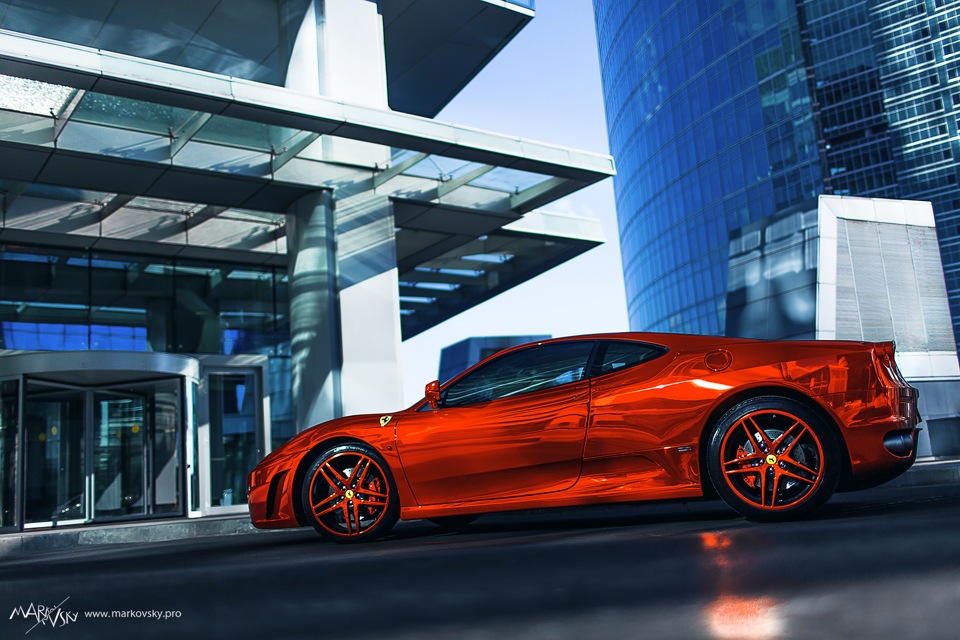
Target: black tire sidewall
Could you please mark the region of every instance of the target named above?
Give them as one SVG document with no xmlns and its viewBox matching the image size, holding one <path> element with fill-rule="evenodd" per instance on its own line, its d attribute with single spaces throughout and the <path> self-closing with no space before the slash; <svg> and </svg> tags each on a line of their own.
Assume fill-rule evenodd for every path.
<svg viewBox="0 0 960 640">
<path fill-rule="evenodd" d="M 714 427 L 708 442 L 706 456 L 708 473 L 712 485 L 721 498 L 732 508 L 750 520 L 765 522 L 788 521 L 808 516 L 821 507 L 833 495 L 840 477 L 841 459 L 836 437 L 829 426 L 813 411 L 802 403 L 786 397 L 770 395 L 757 397 L 740 402 L 725 413 Z M 760 508 L 744 500 L 729 487 L 723 476 L 721 460 L 723 441 L 726 435 L 745 415 L 763 410 L 777 410 L 787 412 L 804 421 L 820 441 L 823 452 L 821 483 L 808 498 L 793 507 L 774 511 Z"/>
<path fill-rule="evenodd" d="M 300 497 L 302 509 L 309 524 L 324 538 L 341 543 L 353 543 L 373 540 L 387 533 L 395 525 L 399 515 L 399 499 L 395 481 L 388 465 L 375 449 L 367 445 L 359 443 L 350 443 L 333 446 L 322 451 L 313 459 L 304 477 Z M 389 503 L 385 513 L 378 523 L 360 534 L 351 536 L 337 535 L 325 528 L 313 513 L 311 505 L 310 494 L 311 484 L 319 469 L 330 458 L 343 453 L 355 453 L 368 456 L 377 463 L 383 471 L 388 486 L 389 496 Z"/>
</svg>

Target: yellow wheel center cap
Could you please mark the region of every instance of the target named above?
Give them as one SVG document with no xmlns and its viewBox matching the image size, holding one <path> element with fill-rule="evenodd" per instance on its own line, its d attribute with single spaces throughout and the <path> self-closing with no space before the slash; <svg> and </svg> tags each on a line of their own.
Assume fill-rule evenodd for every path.
<svg viewBox="0 0 960 640">
<path fill-rule="evenodd" d="M 777 460 L 778 460 L 776 456 L 772 454 L 770 454 L 766 456 L 765 460 L 767 464 L 772 466 L 772 465 L 776 464 Z"/>
<path fill-rule="evenodd" d="M 348 489 L 345 493 L 345 497 L 348 499 L 352 500 L 354 498 L 355 494 L 355 493 L 352 489 Z"/>
</svg>

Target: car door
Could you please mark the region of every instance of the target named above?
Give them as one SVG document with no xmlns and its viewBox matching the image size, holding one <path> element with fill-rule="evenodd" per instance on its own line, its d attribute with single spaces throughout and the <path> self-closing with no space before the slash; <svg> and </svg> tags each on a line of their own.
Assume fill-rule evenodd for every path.
<svg viewBox="0 0 960 640">
<path fill-rule="evenodd" d="M 445 386 L 440 407 L 403 415 L 396 426 L 398 450 L 406 476 L 419 504 L 427 505 L 463 501 L 505 498 L 564 490 L 574 484 L 580 475 L 589 399 L 589 381 L 585 372 L 594 342 L 574 341 L 535 346 L 506 353 Z"/>
<path fill-rule="evenodd" d="M 676 356 L 662 346 L 635 341 L 614 340 L 601 342 L 593 361 L 589 434 L 585 447 L 585 458 L 613 461 L 619 457 L 632 456 L 639 452 L 661 449 L 665 437 L 670 437 L 673 433 L 665 425 L 689 423 L 688 407 L 665 403 L 662 398 L 662 386 L 646 382 L 666 367 Z"/>
</svg>

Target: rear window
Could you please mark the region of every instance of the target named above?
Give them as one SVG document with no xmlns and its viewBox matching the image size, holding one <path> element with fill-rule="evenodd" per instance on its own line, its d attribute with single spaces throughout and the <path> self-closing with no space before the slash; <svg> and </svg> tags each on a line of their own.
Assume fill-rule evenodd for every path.
<svg viewBox="0 0 960 640">
<path fill-rule="evenodd" d="M 623 342 L 615 341 L 602 343 L 592 372 L 592 376 L 599 376 L 624 370 L 657 358 L 665 354 L 668 350 L 661 346 L 638 342 Z"/>
</svg>

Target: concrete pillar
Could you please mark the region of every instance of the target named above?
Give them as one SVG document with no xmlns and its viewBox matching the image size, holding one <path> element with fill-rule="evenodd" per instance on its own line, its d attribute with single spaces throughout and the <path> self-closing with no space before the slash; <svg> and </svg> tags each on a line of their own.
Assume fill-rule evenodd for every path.
<svg viewBox="0 0 960 640">
<path fill-rule="evenodd" d="M 336 261 L 334 237 L 333 200 L 330 191 L 322 190 L 303 197 L 293 204 L 287 213 L 292 371 L 292 392 L 294 407 L 295 427 L 298 432 L 342 414 L 340 399 L 340 368 L 339 329 L 336 282 Z"/>
<path fill-rule="evenodd" d="M 284 85 L 288 88 L 307 94 L 320 95 L 322 91 L 320 74 L 321 62 L 319 34 L 322 16 L 322 0 L 280 0 L 278 7 L 281 20 L 281 55 L 285 55 Z"/>
<path fill-rule="evenodd" d="M 337 242 L 339 258 L 339 298 L 342 354 L 341 389 L 344 414 L 373 413 L 387 413 L 403 408 L 402 377 L 400 354 L 401 335 L 399 294 L 393 210 L 390 199 L 367 192 L 336 203 Z"/>
<path fill-rule="evenodd" d="M 284 86 L 304 93 L 317 94 L 346 103 L 388 110 L 386 66 L 382 19 L 373 0 L 311 0 L 305 7 L 302 0 L 285 0 L 282 13 L 291 17 L 284 31 L 291 40 Z M 361 166 L 384 167 L 389 164 L 389 149 L 384 146 L 325 135 L 320 143 L 325 160 Z"/>
</svg>

